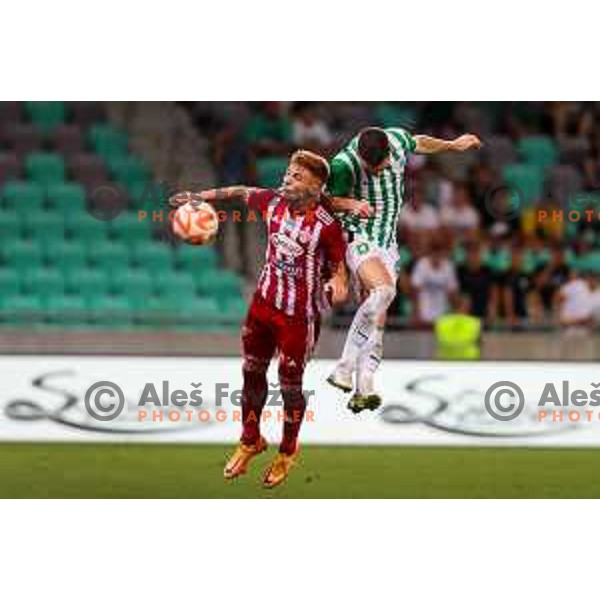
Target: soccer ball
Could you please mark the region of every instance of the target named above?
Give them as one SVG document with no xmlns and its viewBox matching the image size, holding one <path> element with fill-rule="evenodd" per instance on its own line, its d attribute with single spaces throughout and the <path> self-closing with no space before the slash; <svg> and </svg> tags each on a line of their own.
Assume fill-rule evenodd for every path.
<svg viewBox="0 0 600 600">
<path fill-rule="evenodd" d="M 216 236 L 218 229 L 218 221 L 216 212 L 210 204 L 194 200 L 179 207 L 173 216 L 172 229 L 175 235 L 184 242 L 194 245 L 206 245 L 212 243 Z"/>
</svg>

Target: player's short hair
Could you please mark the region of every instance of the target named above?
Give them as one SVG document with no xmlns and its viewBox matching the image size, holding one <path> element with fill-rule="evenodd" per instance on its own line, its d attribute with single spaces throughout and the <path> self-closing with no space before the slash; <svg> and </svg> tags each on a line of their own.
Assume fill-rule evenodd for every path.
<svg viewBox="0 0 600 600">
<path fill-rule="evenodd" d="M 289 163 L 294 163 L 308 170 L 313 175 L 321 181 L 322 185 L 326 183 L 329 177 L 330 172 L 327 160 L 321 156 L 313 152 L 306 150 L 297 150 L 292 156 Z"/>
<path fill-rule="evenodd" d="M 387 134 L 383 129 L 374 127 L 364 129 L 360 132 L 358 140 L 358 154 L 367 165 L 373 168 L 379 165 L 389 156 L 390 150 L 389 140 Z"/>
</svg>

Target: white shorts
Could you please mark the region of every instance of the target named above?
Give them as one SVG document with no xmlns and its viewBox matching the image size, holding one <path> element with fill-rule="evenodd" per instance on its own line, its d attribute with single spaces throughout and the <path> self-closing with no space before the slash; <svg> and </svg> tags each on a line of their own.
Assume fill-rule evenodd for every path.
<svg viewBox="0 0 600 600">
<path fill-rule="evenodd" d="M 359 238 L 357 238 L 348 245 L 346 253 L 346 262 L 354 279 L 356 279 L 359 266 L 366 260 L 373 258 L 378 258 L 384 263 L 394 283 L 397 281 L 400 268 L 400 258 L 397 246 L 393 245 L 389 248 L 382 248 L 367 240 Z"/>
</svg>

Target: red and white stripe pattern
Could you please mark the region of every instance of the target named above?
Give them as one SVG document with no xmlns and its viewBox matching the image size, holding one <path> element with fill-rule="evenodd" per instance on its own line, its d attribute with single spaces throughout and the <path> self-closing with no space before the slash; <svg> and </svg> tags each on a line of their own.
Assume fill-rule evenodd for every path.
<svg viewBox="0 0 600 600">
<path fill-rule="evenodd" d="M 284 199 L 278 196 L 276 205 L 270 212 L 267 220 L 268 236 L 265 264 L 258 281 L 258 289 L 262 297 L 276 308 L 291 317 L 312 320 L 320 311 L 323 292 L 323 269 L 325 258 L 321 244 L 324 232 L 330 227 L 337 226 L 332 216 L 320 206 L 308 213 L 300 214 L 290 211 Z"/>
</svg>

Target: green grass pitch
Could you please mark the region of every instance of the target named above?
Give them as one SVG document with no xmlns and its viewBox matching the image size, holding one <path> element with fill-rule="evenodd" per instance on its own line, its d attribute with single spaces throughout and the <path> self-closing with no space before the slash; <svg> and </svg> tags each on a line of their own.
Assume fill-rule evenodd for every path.
<svg viewBox="0 0 600 600">
<path fill-rule="evenodd" d="M 259 484 L 260 474 L 275 450 L 259 457 L 245 477 L 233 482 L 225 483 L 221 475 L 225 455 L 232 447 L 196 445 L 52 444 L 19 444 L 0 444 L 0 497 L 5 498 L 537 498 L 600 498 L 600 481 L 595 475 L 600 468 L 600 449 L 438 448 L 304 446 L 299 463 L 286 483 L 275 490 L 263 490 Z"/>
</svg>

